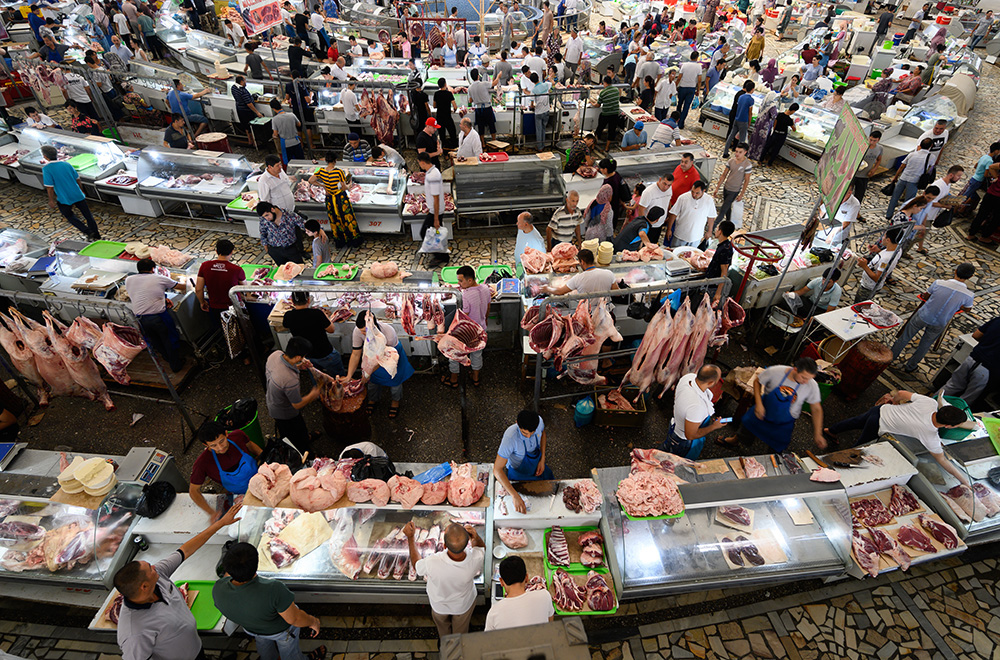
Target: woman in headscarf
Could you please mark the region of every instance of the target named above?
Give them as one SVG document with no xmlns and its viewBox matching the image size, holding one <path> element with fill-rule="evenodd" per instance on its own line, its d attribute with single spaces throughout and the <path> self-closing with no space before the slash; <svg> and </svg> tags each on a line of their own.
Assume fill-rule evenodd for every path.
<svg viewBox="0 0 1000 660">
<path fill-rule="evenodd" d="M 888 94 L 893 84 L 891 77 L 893 70 L 892 68 L 887 68 L 882 71 L 882 76 L 877 82 L 872 85 L 871 90 L 874 95 L 874 99 L 886 107 L 888 106 Z"/>
<path fill-rule="evenodd" d="M 611 203 L 612 195 L 612 187 L 605 183 L 599 190 L 594 201 L 588 206 L 584 215 L 584 240 L 595 239 L 602 241 L 609 240 L 613 235 L 613 212 Z"/>
<path fill-rule="evenodd" d="M 765 37 L 763 29 L 757 28 L 754 33 L 745 51 L 745 60 L 748 61 L 759 60 L 763 52 L 765 44 Z"/>
<path fill-rule="evenodd" d="M 759 161 L 763 153 L 764 146 L 771 132 L 777 116 L 779 95 L 773 91 L 769 91 L 765 97 L 750 137 L 749 144 L 748 157 L 753 160 Z"/>
<path fill-rule="evenodd" d="M 945 27 L 941 26 L 938 30 L 934 37 L 931 38 L 929 46 L 929 50 L 931 53 L 935 52 L 938 45 L 945 45 L 947 31 Z"/>
<path fill-rule="evenodd" d="M 773 89 L 773 84 L 779 72 L 779 70 L 776 64 L 776 59 L 772 58 L 768 62 L 766 67 L 761 72 L 760 76 L 762 83 L 770 89 Z"/>
</svg>

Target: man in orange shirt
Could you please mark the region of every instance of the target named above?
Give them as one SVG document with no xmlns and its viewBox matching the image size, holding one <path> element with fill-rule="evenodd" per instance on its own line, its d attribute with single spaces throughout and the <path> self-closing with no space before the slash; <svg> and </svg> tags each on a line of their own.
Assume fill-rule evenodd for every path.
<svg viewBox="0 0 1000 660">
<path fill-rule="evenodd" d="M 691 190 L 693 183 L 701 179 L 701 175 L 698 169 L 694 164 L 694 157 L 692 153 L 683 153 L 681 162 L 675 169 L 673 173 L 673 177 L 671 200 L 671 206 L 680 195 Z"/>
</svg>

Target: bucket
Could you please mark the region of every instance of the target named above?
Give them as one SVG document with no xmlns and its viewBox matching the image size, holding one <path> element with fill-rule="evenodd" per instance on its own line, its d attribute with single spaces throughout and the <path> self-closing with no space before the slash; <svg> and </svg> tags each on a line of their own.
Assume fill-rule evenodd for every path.
<svg viewBox="0 0 1000 660">
<path fill-rule="evenodd" d="M 579 400 L 574 407 L 574 421 L 577 428 L 584 426 L 592 422 L 595 414 L 595 403 L 593 397 L 588 396 Z"/>
<path fill-rule="evenodd" d="M 905 33 L 895 33 L 892 40 L 894 46 L 898 46 L 902 41 L 902 40 L 905 35 Z"/>
<path fill-rule="evenodd" d="M 261 428 L 259 418 L 259 409 L 250 421 L 246 424 L 238 429 L 233 429 L 243 431 L 247 436 L 249 440 L 263 450 L 265 447 L 264 439 Z M 227 411 L 233 406 L 229 406 L 223 410 Z"/>
<path fill-rule="evenodd" d="M 120 134 L 117 129 L 112 127 L 113 128 L 103 129 L 102 133 L 105 137 L 121 142 Z"/>
<path fill-rule="evenodd" d="M 828 396 L 835 386 L 839 384 L 839 381 L 831 383 L 817 383 L 821 396 L 821 403 L 825 402 Z M 807 412 L 811 411 L 811 407 L 809 403 L 803 403 L 803 411 Z"/>
<path fill-rule="evenodd" d="M 947 16 L 938 15 L 936 19 L 936 23 L 942 25 L 948 25 L 952 22 L 952 18 Z"/>
</svg>

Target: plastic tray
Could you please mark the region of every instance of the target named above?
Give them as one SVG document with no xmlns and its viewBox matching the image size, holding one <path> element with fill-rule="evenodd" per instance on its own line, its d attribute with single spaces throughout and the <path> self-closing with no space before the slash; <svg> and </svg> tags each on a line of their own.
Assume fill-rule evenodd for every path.
<svg viewBox="0 0 1000 660">
<path fill-rule="evenodd" d="M 95 165 L 97 161 L 96 155 L 92 154 L 80 154 L 69 159 L 67 162 L 77 170 L 85 170 Z"/>
<path fill-rule="evenodd" d="M 993 446 L 998 455 L 1000 453 L 1000 419 L 989 417 L 982 417 L 981 419 Z"/>
<path fill-rule="evenodd" d="M 509 155 L 504 152 L 490 152 L 481 154 L 479 158 L 480 162 L 489 163 L 505 162 L 509 160 Z M 493 157 L 493 160 L 483 160 L 483 156 L 488 156 Z"/>
<path fill-rule="evenodd" d="M 490 276 L 495 270 L 503 268 L 508 269 L 512 277 L 516 272 L 514 265 L 504 264 L 484 264 L 486 265 L 481 265 L 476 268 L 476 273 L 477 281 L 480 283 L 484 282 L 486 278 Z"/>
<path fill-rule="evenodd" d="M 241 195 L 227 204 L 227 208 L 235 210 L 250 210 L 245 199 L 244 201 Z"/>
<path fill-rule="evenodd" d="M 545 530 L 543 536 L 544 545 L 543 556 L 543 562 L 547 569 L 554 570 L 561 568 L 568 572 L 581 571 L 592 570 L 579 562 L 572 562 L 567 566 L 558 566 L 550 564 L 547 550 L 548 546 L 548 536 L 552 529 L 551 527 Z M 596 531 L 600 532 L 599 528 L 595 526 L 577 526 L 573 527 L 560 527 L 565 532 L 577 532 Z M 602 550 L 604 551 L 605 565 L 607 561 L 607 554 L 605 545 L 602 541 Z"/>
<path fill-rule="evenodd" d="M 440 281 L 449 284 L 458 284 L 457 273 L 460 267 L 456 266 L 452 266 L 450 267 L 445 267 L 441 269 L 440 277 Z"/>
<path fill-rule="evenodd" d="M 614 614 L 618 610 L 619 603 L 611 575 L 607 568 L 603 568 L 587 569 L 583 571 L 577 570 L 568 570 L 564 567 L 560 567 L 571 575 L 587 575 L 591 569 L 603 576 L 615 598 L 615 606 L 611 610 L 599 611 L 563 611 L 553 597 L 553 606 L 556 613 L 560 615 L 603 615 Z M 546 567 L 546 587 L 551 593 L 552 587 L 552 582 L 555 571 L 551 570 Z"/>
<path fill-rule="evenodd" d="M 628 520 L 635 521 L 662 520 L 666 519 L 679 518 L 685 514 L 685 509 L 676 514 L 665 514 L 660 516 L 640 517 L 634 517 L 627 513 L 619 500 L 619 506 L 622 513 Z M 678 494 L 681 499 L 683 505 L 683 495 L 679 492 Z M 618 485 L 620 487 L 620 481 Z"/>
<path fill-rule="evenodd" d="M 124 252 L 127 243 L 113 241 L 99 240 L 91 243 L 81 250 L 79 254 L 83 256 L 102 258 L 116 258 Z"/>
<path fill-rule="evenodd" d="M 352 280 L 357 274 L 360 268 L 357 264 L 336 263 L 326 262 L 320 264 L 315 270 L 313 277 L 312 279 L 328 281 L 345 281 Z M 349 268 L 350 272 L 349 275 L 333 276 L 335 275 L 321 276 L 315 275 L 329 265 L 333 265 L 339 269 Z"/>
<path fill-rule="evenodd" d="M 899 323 L 891 326 L 880 326 L 865 317 L 862 313 L 863 309 L 874 304 L 872 301 L 864 301 L 864 302 L 853 304 L 850 309 L 865 319 L 865 321 L 875 328 L 880 329 L 887 329 L 899 326 Z"/>
<path fill-rule="evenodd" d="M 266 277 L 273 278 L 273 274 L 277 267 L 261 264 L 249 264 L 240 266 L 244 271 L 247 281 L 252 280 L 254 271 L 261 268 L 268 268 L 270 269 Z"/>
<path fill-rule="evenodd" d="M 215 583 L 214 581 L 189 581 L 181 580 L 174 583 L 179 586 L 187 583 L 189 590 L 199 592 L 191 606 L 191 611 L 195 619 L 197 630 L 210 630 L 214 628 L 222 616 L 221 612 L 216 608 L 212 594 L 212 589 Z"/>
</svg>

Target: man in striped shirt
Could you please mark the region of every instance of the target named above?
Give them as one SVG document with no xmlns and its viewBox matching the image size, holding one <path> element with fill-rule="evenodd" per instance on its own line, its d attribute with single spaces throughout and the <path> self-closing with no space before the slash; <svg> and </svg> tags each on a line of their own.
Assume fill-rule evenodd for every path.
<svg viewBox="0 0 1000 660">
<path fill-rule="evenodd" d="M 612 84 L 613 80 L 609 75 L 603 78 L 604 86 L 598 96 L 598 100 L 591 103 L 596 107 L 600 107 L 601 111 L 595 133 L 599 139 L 603 130 L 607 128 L 607 137 L 605 151 L 609 151 L 611 142 L 616 137 L 620 108 L 620 93 Z"/>
<path fill-rule="evenodd" d="M 564 206 L 556 210 L 547 226 L 546 235 L 546 243 L 550 250 L 557 244 L 563 242 L 572 243 L 579 247 L 581 243 L 580 225 L 583 217 L 579 207 L 579 192 L 571 190 L 567 193 Z"/>
</svg>

